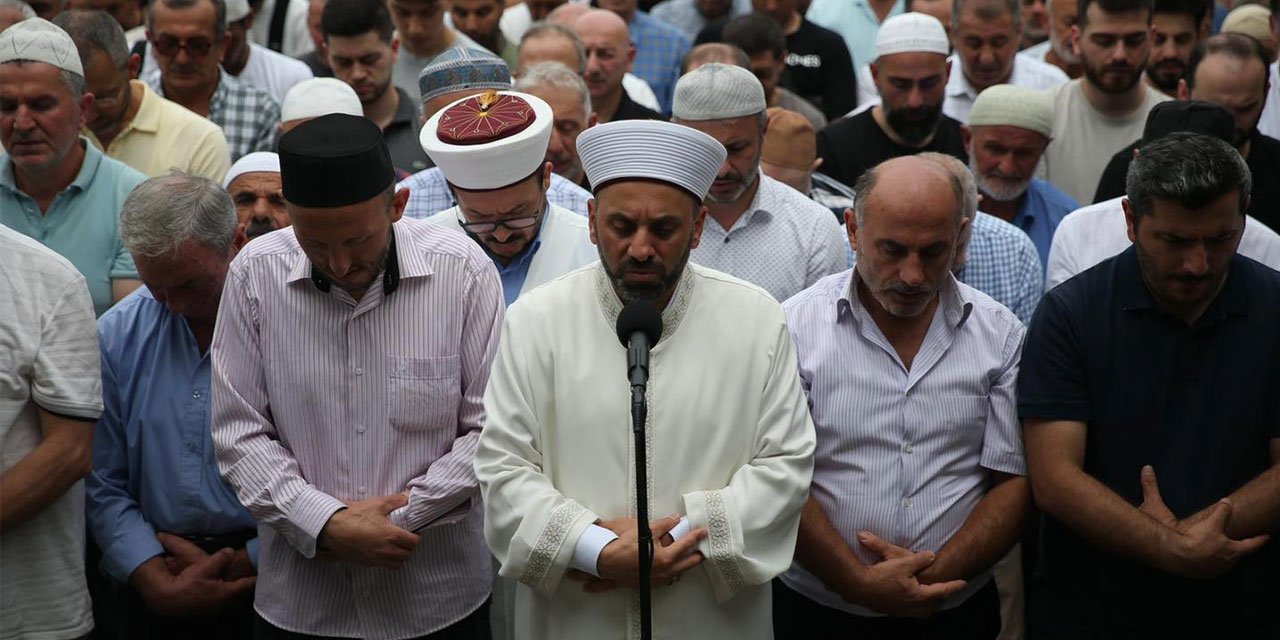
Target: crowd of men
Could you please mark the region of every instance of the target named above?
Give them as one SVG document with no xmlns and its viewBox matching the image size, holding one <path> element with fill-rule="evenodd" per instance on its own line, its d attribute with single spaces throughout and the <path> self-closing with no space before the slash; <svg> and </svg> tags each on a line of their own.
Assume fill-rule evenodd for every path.
<svg viewBox="0 0 1280 640">
<path fill-rule="evenodd" d="M 1280 639 L 1280 358 L 1280 3 L 1185 0 L 4 0 L 0 0 L 0 572 L 0 640 L 306 638 L 521 640 L 641 638 L 641 531 L 649 530 L 654 639 Z M 638 487 L 628 352 L 615 327 L 633 305 L 650 306 L 661 329 L 648 362 L 643 485 Z"/>
</svg>

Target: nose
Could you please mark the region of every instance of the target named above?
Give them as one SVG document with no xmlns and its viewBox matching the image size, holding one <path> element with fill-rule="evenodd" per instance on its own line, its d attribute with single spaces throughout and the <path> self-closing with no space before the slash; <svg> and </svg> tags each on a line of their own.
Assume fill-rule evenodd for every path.
<svg viewBox="0 0 1280 640">
<path fill-rule="evenodd" d="M 727 159 L 720 167 L 717 174 L 717 179 L 722 179 L 728 176 L 731 172 L 732 168 Z"/>
<path fill-rule="evenodd" d="M 655 249 L 652 244 L 652 240 L 646 230 L 642 229 L 635 233 L 630 243 L 627 248 L 627 255 L 637 262 L 645 262 L 649 260 L 657 254 Z"/>
<path fill-rule="evenodd" d="M 1183 259 L 1183 268 L 1186 273 L 1197 276 L 1205 275 L 1208 271 L 1208 259 L 1207 252 L 1203 244 L 1198 244 L 1187 251 Z"/>
<path fill-rule="evenodd" d="M 344 277 L 350 272 L 353 262 L 350 257 L 344 253 L 340 252 L 331 252 L 328 258 L 328 264 L 333 276 L 340 278 Z"/>
<path fill-rule="evenodd" d="M 20 104 L 15 111 L 14 125 L 15 129 L 26 131 L 34 128 L 35 120 L 33 117 L 33 112 L 26 104 Z"/>
<path fill-rule="evenodd" d="M 1006 154 L 1001 157 L 998 167 L 1004 176 L 1011 176 L 1017 174 L 1017 168 L 1013 160 L 1013 154 Z"/>
<path fill-rule="evenodd" d="M 562 134 L 554 129 L 548 147 L 548 155 L 559 155 L 563 153 L 566 148 Z"/>
<path fill-rule="evenodd" d="M 259 197 L 254 202 L 251 212 L 251 216 L 254 221 L 268 221 L 272 219 L 273 209 L 265 198 Z"/>
<path fill-rule="evenodd" d="M 923 93 L 918 86 L 913 86 L 910 90 L 907 97 L 906 106 L 908 108 L 915 108 L 923 105 L 925 103 Z"/>
<path fill-rule="evenodd" d="M 922 265 L 918 255 L 912 254 L 905 259 L 902 264 L 899 271 L 899 279 L 909 286 L 913 287 L 917 287 L 924 281 L 924 275 Z"/>
</svg>

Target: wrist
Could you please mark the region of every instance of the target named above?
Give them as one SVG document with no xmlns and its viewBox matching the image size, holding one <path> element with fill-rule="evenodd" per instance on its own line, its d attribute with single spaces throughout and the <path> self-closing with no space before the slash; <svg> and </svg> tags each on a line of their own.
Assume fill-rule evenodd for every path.
<svg viewBox="0 0 1280 640">
<path fill-rule="evenodd" d="M 841 572 L 842 578 L 839 585 L 839 595 L 846 601 L 852 603 L 861 603 L 865 601 L 870 581 L 868 568 L 858 563 L 848 563 Z"/>
</svg>

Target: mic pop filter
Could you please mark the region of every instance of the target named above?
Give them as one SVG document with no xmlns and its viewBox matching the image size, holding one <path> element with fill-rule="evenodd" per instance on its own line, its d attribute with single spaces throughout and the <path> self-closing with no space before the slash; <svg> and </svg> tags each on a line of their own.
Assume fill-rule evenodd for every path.
<svg viewBox="0 0 1280 640">
<path fill-rule="evenodd" d="M 617 336 L 624 346 L 629 346 L 631 336 L 637 332 L 644 333 L 650 346 L 655 345 L 660 338 L 663 328 L 661 314 L 653 303 L 645 300 L 632 300 L 625 305 L 618 317 L 616 325 Z"/>
</svg>

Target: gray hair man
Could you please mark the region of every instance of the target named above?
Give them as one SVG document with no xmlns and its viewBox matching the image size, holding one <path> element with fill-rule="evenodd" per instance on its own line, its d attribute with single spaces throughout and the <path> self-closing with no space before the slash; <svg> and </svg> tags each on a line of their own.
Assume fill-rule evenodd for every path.
<svg viewBox="0 0 1280 640">
<path fill-rule="evenodd" d="M 581 76 L 559 62 L 541 62 L 527 68 L 515 84 L 516 90 L 534 95 L 542 99 L 550 105 L 554 119 L 554 125 L 546 154 L 546 161 L 551 163 L 554 172 L 583 187 L 589 189 L 577 150 L 576 143 L 579 134 L 597 124 L 597 118 L 591 109 L 590 94 Z"/>
<path fill-rule="evenodd" d="M 1077 21 L 1077 2 L 1073 0 L 1046 0 L 1045 5 L 1048 15 L 1048 36 L 1046 40 L 1024 50 L 1022 54 L 1056 66 L 1073 79 L 1080 77 L 1083 73 L 1080 57 L 1074 50 L 1072 40 L 1072 31 Z"/>
<path fill-rule="evenodd" d="M 838 225 L 827 209 L 759 171 L 767 120 L 765 96 L 761 83 L 748 69 L 711 62 L 687 74 L 676 85 L 672 121 L 706 133 L 724 145 L 728 152 L 705 199 L 710 223 L 705 225 L 701 242 L 692 255 L 693 262 L 725 272 L 762 287 L 778 300 L 785 300 L 825 276 L 843 269 L 845 262 L 844 240 Z"/>
</svg>

